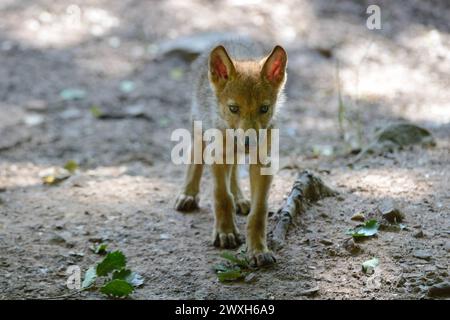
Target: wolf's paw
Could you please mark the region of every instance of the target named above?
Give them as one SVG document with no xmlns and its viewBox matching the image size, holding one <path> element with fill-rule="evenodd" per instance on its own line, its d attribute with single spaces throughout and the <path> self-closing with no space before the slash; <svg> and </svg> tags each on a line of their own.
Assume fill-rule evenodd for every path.
<svg viewBox="0 0 450 320">
<path fill-rule="evenodd" d="M 274 255 L 271 251 L 267 251 L 265 252 L 257 252 L 251 253 L 247 256 L 249 256 L 250 264 L 255 267 L 267 267 L 272 265 L 276 263 L 276 260 Z"/>
<path fill-rule="evenodd" d="M 175 209 L 179 211 L 191 211 L 199 208 L 198 203 L 199 201 L 198 196 L 187 195 L 185 194 L 180 194 L 177 198 L 175 202 Z"/>
<path fill-rule="evenodd" d="M 250 211 L 251 206 L 251 202 L 249 199 L 245 198 L 242 198 L 235 201 L 236 208 L 236 212 L 239 214 L 244 215 L 248 215 L 248 214 Z"/>
<path fill-rule="evenodd" d="M 237 247 L 242 244 L 244 240 L 242 236 L 236 231 L 232 232 L 220 232 L 215 230 L 213 234 L 213 244 L 215 247 L 226 248 L 232 249 Z"/>
</svg>

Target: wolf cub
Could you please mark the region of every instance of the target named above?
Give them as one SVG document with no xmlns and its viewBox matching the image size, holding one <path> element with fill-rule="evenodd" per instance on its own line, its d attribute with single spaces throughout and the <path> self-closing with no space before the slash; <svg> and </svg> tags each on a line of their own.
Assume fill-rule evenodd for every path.
<svg viewBox="0 0 450 320">
<path fill-rule="evenodd" d="M 231 42 L 216 47 L 198 58 L 193 67 L 192 122 L 201 121 L 203 130 L 214 128 L 223 131 L 225 137 L 225 130 L 230 129 L 255 130 L 276 128 L 275 122 L 276 114 L 284 99 L 283 90 L 286 80 L 287 53 L 281 46 L 275 46 L 268 55 L 257 44 L 235 43 Z M 224 163 L 211 164 L 213 186 L 215 223 L 213 233 L 213 245 L 222 248 L 235 248 L 243 242 L 235 222 L 235 213 L 248 214 L 247 223 L 246 243 L 248 256 L 253 265 L 262 266 L 275 263 L 275 258 L 272 252 L 268 250 L 266 236 L 269 191 L 273 176 L 262 174 L 261 169 L 266 165 L 259 161 L 249 165 L 251 195 L 250 200 L 245 197 L 239 186 L 238 167 L 236 163 Z M 191 162 L 188 166 L 185 181 L 180 194 L 175 202 L 175 208 L 180 211 L 189 211 L 197 208 L 199 199 L 199 186 L 204 164 Z M 248 151 L 251 141 L 245 138 L 245 145 Z M 205 148 L 204 142 L 194 148 Z M 270 137 L 270 129 L 266 135 Z"/>
</svg>

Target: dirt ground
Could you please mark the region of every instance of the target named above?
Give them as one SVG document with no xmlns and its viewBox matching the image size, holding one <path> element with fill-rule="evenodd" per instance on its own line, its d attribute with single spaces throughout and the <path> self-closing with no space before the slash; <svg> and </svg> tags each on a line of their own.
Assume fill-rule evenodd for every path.
<svg viewBox="0 0 450 320">
<path fill-rule="evenodd" d="M 430 286 L 449 280 L 450 230 L 450 24 L 450 7 L 446 1 L 265 1 L 255 0 L 175 1 L 96 1 L 4 0 L 0 2 L 0 299 L 103 299 L 101 293 L 71 291 L 66 287 L 67 267 L 78 264 L 83 271 L 101 258 L 88 248 L 99 241 L 124 252 L 130 267 L 144 276 L 145 284 L 131 295 L 135 299 L 424 299 Z M 211 245 L 212 213 L 209 172 L 202 183 L 201 210 L 186 214 L 175 211 L 172 206 L 184 174 L 184 167 L 170 163 L 170 150 L 176 144 L 169 139 L 175 128 L 189 127 L 189 62 L 180 55 L 159 55 L 162 42 L 205 32 L 229 33 L 254 37 L 271 45 L 282 44 L 289 53 L 287 100 L 282 114 L 281 145 L 282 166 L 274 180 L 270 198 L 270 210 L 277 211 L 289 191 L 298 171 L 307 168 L 321 175 L 326 182 L 340 192 L 339 197 L 324 199 L 296 220 L 296 226 L 289 231 L 286 246 L 276 253 L 278 263 L 272 268 L 257 271 L 253 282 L 219 283 L 211 267 L 220 260 L 220 251 Z M 348 113 L 360 126 L 365 144 L 376 128 L 391 121 L 407 120 L 431 130 L 438 144 L 434 148 L 412 147 L 392 153 L 365 157 L 353 167 L 346 166 L 355 155 L 341 152 L 344 144 L 339 134 L 336 61 L 339 61 L 340 87 Z M 356 212 L 370 212 L 385 199 L 395 200 L 406 214 L 405 229 L 398 231 L 379 231 L 378 235 L 359 244 L 361 251 L 355 255 L 345 250 L 346 231 L 358 224 L 350 219 Z M 43 185 L 40 173 L 73 159 L 81 166 L 79 172 L 56 186 Z M 366 6 L 375 3 L 382 9 L 382 30 L 366 29 Z M 66 88 L 84 89 L 87 95 L 78 100 L 63 100 L 59 94 Z M 375 256 L 381 261 L 374 276 L 362 273 L 360 264 Z M 93 117 L 92 106 L 108 117 Z M 238 216 L 239 228 L 244 231 L 245 217 Z M 241 178 L 248 193 L 245 168 Z"/>
</svg>

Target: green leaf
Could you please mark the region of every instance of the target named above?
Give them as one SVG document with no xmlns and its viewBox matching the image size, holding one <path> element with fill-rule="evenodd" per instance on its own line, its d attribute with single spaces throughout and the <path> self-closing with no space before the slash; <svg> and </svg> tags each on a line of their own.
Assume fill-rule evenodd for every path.
<svg viewBox="0 0 450 320">
<path fill-rule="evenodd" d="M 362 269 L 364 273 L 371 272 L 379 265 L 379 260 L 376 258 L 372 258 L 372 259 L 365 261 L 362 265 Z"/>
<path fill-rule="evenodd" d="M 247 268 L 249 267 L 249 263 L 244 259 L 237 258 L 233 253 L 226 251 L 221 254 L 221 257 L 226 259 L 242 268 Z"/>
<path fill-rule="evenodd" d="M 107 252 L 107 244 L 103 244 L 103 243 L 97 246 L 97 247 L 93 249 L 94 253 L 102 255 L 102 254 L 106 254 Z"/>
<path fill-rule="evenodd" d="M 116 297 L 126 297 L 130 295 L 133 291 L 134 290 L 133 286 L 126 281 L 121 279 L 114 279 L 109 282 L 103 286 L 100 290 L 103 293 L 109 296 Z"/>
<path fill-rule="evenodd" d="M 64 100 L 68 101 L 75 100 L 79 100 L 85 98 L 86 94 L 85 90 L 73 88 L 67 88 L 69 89 L 65 89 L 60 92 L 60 97 Z"/>
<path fill-rule="evenodd" d="M 217 273 L 217 276 L 220 282 L 233 281 L 238 280 L 244 278 L 246 274 L 244 273 L 239 269 L 233 269 L 231 270 L 221 272 L 223 271 L 221 271 Z"/>
<path fill-rule="evenodd" d="M 223 264 L 217 264 L 213 266 L 214 271 L 219 272 L 224 272 L 229 270 L 231 269 Z"/>
<path fill-rule="evenodd" d="M 94 284 L 97 277 L 96 268 L 97 267 L 93 266 L 86 271 L 84 279 L 82 283 L 82 290 L 86 289 L 93 285 Z"/>
<path fill-rule="evenodd" d="M 123 269 L 118 271 L 114 271 L 113 274 L 112 279 L 119 279 L 127 281 L 127 282 L 135 287 L 137 287 L 141 286 L 144 282 L 143 277 L 140 275 L 128 269 Z"/>
<path fill-rule="evenodd" d="M 70 177 L 71 173 L 67 170 L 63 168 L 52 168 L 44 173 L 41 178 L 44 184 L 51 185 L 55 185 Z"/>
<path fill-rule="evenodd" d="M 72 160 L 68 160 L 64 166 L 64 169 L 68 170 L 70 173 L 74 173 L 78 168 L 79 167 L 76 161 Z"/>
<path fill-rule="evenodd" d="M 355 238 L 368 237 L 375 235 L 378 232 L 379 224 L 376 219 L 373 219 L 368 221 L 363 225 L 352 230 L 348 230 L 347 234 L 348 234 Z"/>
<path fill-rule="evenodd" d="M 122 270 L 117 270 L 113 272 L 112 279 L 118 279 L 127 280 L 125 279 L 132 274 L 131 270 L 127 269 L 120 269 Z"/>
<path fill-rule="evenodd" d="M 101 117 L 103 113 L 100 108 L 101 107 L 99 107 L 95 105 L 93 105 L 90 110 L 91 114 L 96 118 L 97 118 Z"/>
<path fill-rule="evenodd" d="M 104 260 L 97 265 L 97 275 L 100 276 L 104 276 L 115 270 L 119 270 L 125 267 L 126 263 L 126 258 L 123 254 L 123 253 L 119 251 L 114 251 L 116 252 L 108 253 L 108 254 L 104 259 Z"/>
</svg>

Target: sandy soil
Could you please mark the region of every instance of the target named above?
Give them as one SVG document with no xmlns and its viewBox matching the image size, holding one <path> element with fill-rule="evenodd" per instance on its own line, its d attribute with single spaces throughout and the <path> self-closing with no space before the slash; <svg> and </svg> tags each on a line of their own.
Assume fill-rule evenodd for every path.
<svg viewBox="0 0 450 320">
<path fill-rule="evenodd" d="M 448 24 L 450 9 L 446 1 L 409 1 L 406 6 L 396 1 L 374 1 L 382 7 L 382 30 L 369 31 L 365 26 L 367 2 L 361 1 L 106 1 L 77 1 L 78 7 L 69 6 L 73 1 L 7 1 L 0 5 L 0 299 L 50 298 L 97 299 L 104 297 L 96 292 L 73 292 L 66 287 L 66 268 L 78 264 L 84 271 L 100 258 L 88 248 L 100 241 L 127 254 L 129 266 L 144 276 L 146 283 L 131 296 L 136 299 L 190 298 L 197 299 L 410 299 L 427 298 L 428 287 L 449 279 L 450 231 L 450 75 L 450 28 Z M 165 41 L 206 31 L 224 32 L 255 37 L 270 44 L 283 43 L 289 54 L 289 76 L 281 139 L 282 168 L 274 180 L 270 201 L 270 209 L 276 212 L 289 190 L 298 170 L 308 168 L 318 173 L 341 193 L 339 197 L 322 200 L 296 221 L 296 227 L 290 230 L 286 247 L 277 253 L 278 264 L 270 269 L 257 271 L 255 281 L 226 284 L 218 283 L 212 265 L 220 261 L 220 251 L 211 245 L 212 213 L 209 172 L 202 183 L 201 210 L 184 215 L 172 209 L 172 205 L 182 179 L 184 168 L 170 163 L 170 133 L 176 128 L 189 126 L 189 86 L 186 80 L 190 63 L 178 55 L 160 56 L 157 49 Z M 364 158 L 352 168 L 347 166 L 354 156 L 342 152 L 345 145 L 339 135 L 336 65 L 338 59 L 341 89 L 349 117 L 361 126 L 361 137 L 365 144 L 376 128 L 390 121 L 407 120 L 430 129 L 438 142 L 435 148 L 412 147 L 398 152 Z M 345 249 L 346 231 L 358 224 L 350 219 L 357 212 L 370 212 L 385 199 L 396 200 L 406 215 L 406 228 L 400 231 L 380 231 L 377 236 L 359 244 L 361 251 L 353 255 Z M 39 175 L 45 169 L 62 165 L 71 158 L 79 163 L 82 170 L 57 186 L 44 186 Z M 68 87 L 86 90 L 86 98 L 64 102 L 59 93 Z M 361 263 L 373 257 L 381 260 L 376 275 L 368 276 L 361 271 Z M 92 105 L 114 119 L 98 119 L 91 114 Z M 120 91 L 122 81 L 133 81 L 135 88 L 130 92 Z M 141 110 L 140 117 L 130 117 L 125 110 Z M 244 229 L 245 217 L 239 217 L 239 228 Z M 243 169 L 243 183 L 248 193 L 246 174 Z"/>
</svg>

